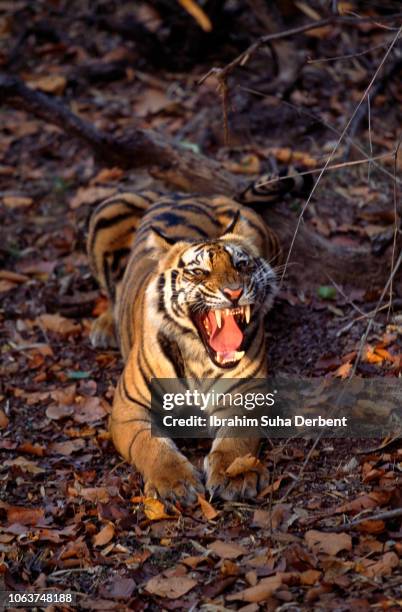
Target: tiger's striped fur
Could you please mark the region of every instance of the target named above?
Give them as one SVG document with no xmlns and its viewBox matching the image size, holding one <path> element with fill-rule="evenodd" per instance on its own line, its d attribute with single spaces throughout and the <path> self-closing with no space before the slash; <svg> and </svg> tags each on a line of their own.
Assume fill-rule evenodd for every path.
<svg viewBox="0 0 402 612">
<path fill-rule="evenodd" d="M 144 477 L 146 494 L 190 502 L 203 487 L 198 475 L 191 464 L 177 449 L 171 440 L 150 436 L 150 378 L 265 378 L 267 373 L 264 331 L 264 318 L 273 301 L 276 290 L 275 274 L 271 266 L 280 259 L 280 247 L 276 235 L 270 231 L 257 213 L 233 200 L 220 196 L 210 198 L 185 195 L 163 196 L 153 191 L 136 194 L 120 194 L 107 200 L 96 208 L 89 223 L 88 251 L 93 272 L 110 299 L 110 308 L 94 322 L 91 337 L 94 346 L 106 346 L 117 341 L 126 364 L 116 389 L 110 426 L 114 444 L 123 457 L 137 468 Z M 236 438 L 216 438 L 206 460 L 207 488 L 229 499 L 241 496 L 254 497 L 257 493 L 256 474 L 252 473 L 227 481 L 225 470 L 236 457 L 258 450 L 258 441 Z"/>
</svg>

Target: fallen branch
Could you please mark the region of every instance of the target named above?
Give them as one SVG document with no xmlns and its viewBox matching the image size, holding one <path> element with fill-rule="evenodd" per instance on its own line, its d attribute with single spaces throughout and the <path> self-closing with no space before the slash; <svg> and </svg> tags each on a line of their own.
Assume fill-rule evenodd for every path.
<svg viewBox="0 0 402 612">
<path fill-rule="evenodd" d="M 362 516 L 360 518 L 353 520 L 348 523 L 342 523 L 342 525 L 331 527 L 330 526 L 329 531 L 334 532 L 342 532 L 347 529 L 351 529 L 367 521 L 383 520 L 384 521 L 396 518 L 402 516 L 402 508 L 395 508 L 397 509 L 379 512 L 375 514 Z M 300 521 L 303 527 L 308 527 L 309 529 L 324 520 L 328 520 L 334 513 L 330 511 L 328 512 L 322 512 L 317 516 Z"/>
<path fill-rule="evenodd" d="M 67 106 L 46 95 L 27 87 L 20 79 L 0 74 L 0 103 L 26 111 L 47 122 L 58 126 L 68 134 L 78 138 L 92 149 L 94 153 L 103 163 L 128 168 L 146 167 L 152 175 L 181 190 L 206 195 L 219 194 L 235 197 L 245 188 L 245 181 L 226 170 L 216 161 L 182 147 L 174 141 L 153 131 L 135 128 L 122 138 L 97 129 L 89 122 L 72 113 Z M 356 248 L 339 247 L 302 224 L 299 228 L 298 241 L 294 244 L 293 261 L 300 263 L 289 268 L 288 277 L 299 286 L 308 281 L 318 284 L 326 281 L 328 273 L 337 283 L 366 287 L 369 278 L 371 286 L 383 285 L 390 272 L 390 264 L 386 257 L 377 257 L 364 247 Z M 297 218 L 290 208 L 282 203 L 260 210 L 267 222 L 277 233 L 286 251 L 291 243 L 297 226 Z"/>
<path fill-rule="evenodd" d="M 123 167 L 137 168 L 142 167 L 153 168 L 160 178 L 184 190 L 210 193 L 234 194 L 242 185 L 241 180 L 224 171 L 219 163 L 204 157 L 199 156 L 169 140 L 163 138 L 157 133 L 151 130 L 133 129 L 123 138 L 111 135 L 95 128 L 92 124 L 71 112 L 67 106 L 42 93 L 28 87 L 18 78 L 0 75 L 0 104 L 5 104 L 28 112 L 48 123 L 56 125 L 68 134 L 78 138 L 89 146 L 100 160 Z"/>
<path fill-rule="evenodd" d="M 376 514 L 359 518 L 354 520 L 349 523 L 345 523 L 336 528 L 330 530 L 333 531 L 341 532 L 346 529 L 350 529 L 355 527 L 367 521 L 375 521 L 380 520 L 384 521 L 400 517 L 402 517 L 402 508 L 397 508 L 392 510 L 380 512 Z"/>
</svg>

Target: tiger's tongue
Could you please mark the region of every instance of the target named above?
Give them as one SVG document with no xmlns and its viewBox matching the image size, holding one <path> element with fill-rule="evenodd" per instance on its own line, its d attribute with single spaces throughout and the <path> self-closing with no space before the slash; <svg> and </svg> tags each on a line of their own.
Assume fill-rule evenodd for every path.
<svg viewBox="0 0 402 612">
<path fill-rule="evenodd" d="M 221 319 L 221 329 L 218 328 L 214 311 L 209 311 L 208 318 L 211 328 L 211 333 L 208 341 L 213 350 L 220 353 L 236 351 L 240 346 L 243 340 L 243 334 L 236 322 L 235 318 L 232 314 L 226 315 L 222 310 Z"/>
</svg>

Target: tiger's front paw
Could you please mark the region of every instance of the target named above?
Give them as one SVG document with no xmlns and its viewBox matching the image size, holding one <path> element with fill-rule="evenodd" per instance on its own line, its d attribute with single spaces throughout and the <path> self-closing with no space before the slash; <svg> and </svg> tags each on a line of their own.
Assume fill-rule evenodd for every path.
<svg viewBox="0 0 402 612">
<path fill-rule="evenodd" d="M 225 500 L 230 501 L 241 499 L 255 499 L 260 491 L 269 484 L 269 472 L 260 466 L 258 470 L 250 470 L 236 476 L 228 476 L 227 471 L 235 459 L 240 456 L 229 450 L 225 451 L 213 450 L 205 459 L 205 469 L 207 478 L 206 487 L 210 494 L 214 496 L 220 497 Z"/>
<path fill-rule="evenodd" d="M 191 505 L 197 501 L 197 494 L 204 494 L 204 488 L 194 467 L 184 456 L 177 452 L 174 457 L 171 456 L 165 464 L 156 465 L 150 474 L 148 474 L 145 483 L 145 495 L 151 497 L 157 497 L 174 503 L 179 502 L 184 505 Z"/>
<path fill-rule="evenodd" d="M 117 344 L 115 332 L 115 326 L 111 310 L 107 310 L 98 317 L 92 324 L 90 335 L 91 344 L 96 348 L 117 348 Z"/>
</svg>

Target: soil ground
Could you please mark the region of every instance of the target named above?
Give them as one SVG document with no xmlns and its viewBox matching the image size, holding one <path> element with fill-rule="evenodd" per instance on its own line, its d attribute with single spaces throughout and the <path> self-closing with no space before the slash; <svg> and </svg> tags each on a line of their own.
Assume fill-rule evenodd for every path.
<svg viewBox="0 0 402 612">
<path fill-rule="evenodd" d="M 93 350 L 88 338 L 91 321 L 105 303 L 91 275 L 85 251 L 86 220 L 93 204 L 117 191 L 154 187 L 167 190 L 143 172 L 101 168 L 88 150 L 60 130 L 12 108 L 3 108 L 0 119 L 2 161 L 0 167 L 1 223 L 0 318 L 2 398 L 0 453 L 0 588 L 11 590 L 54 588 L 78 593 L 77 609 L 190 610 L 396 610 L 402 607 L 401 582 L 402 531 L 400 515 L 350 526 L 350 520 L 401 508 L 402 450 L 397 440 L 321 440 L 314 449 L 310 440 L 266 441 L 260 460 L 272 470 L 272 489 L 254 503 L 227 503 L 211 499 L 212 508 L 165 509 L 172 517 L 155 520 L 143 497 L 141 477 L 118 457 L 107 435 L 107 418 L 122 363 L 118 352 Z M 224 64 L 244 48 L 249 14 L 241 16 L 239 35 L 206 59 L 190 62 L 179 71 L 149 65 L 123 35 L 89 23 L 84 9 L 73 19 L 74 3 L 57 11 L 40 2 L 32 14 L 23 1 L 7 9 L 1 61 L 14 51 L 12 71 L 51 95 L 62 96 L 74 111 L 104 129 L 122 133 L 133 124 L 159 130 L 244 172 L 261 173 L 279 165 L 285 155 L 322 165 L 383 55 L 391 34 L 377 26 L 297 38 L 300 48 L 312 61 L 376 47 L 371 53 L 348 60 L 306 64 L 282 99 L 267 91 L 274 71 L 268 53 L 262 52 L 230 78 L 230 146 L 223 144 L 222 109 L 213 79 L 197 86 L 197 79 L 216 63 Z M 323 282 L 316 285 L 286 281 L 267 321 L 270 371 L 308 377 L 344 375 L 352 367 L 368 322 L 364 315 L 375 308 L 383 287 L 371 287 L 335 286 L 326 278 L 323 260 Z M 365 245 L 391 256 L 394 196 L 393 164 L 383 163 L 387 174 L 367 164 L 326 174 L 306 213 L 305 222 L 331 241 L 347 246 Z M 396 286 L 391 309 L 378 313 L 355 374 L 364 377 L 399 377 L 402 367 L 402 329 L 399 316 L 400 288 Z M 366 117 L 354 137 L 377 154 L 393 151 L 401 121 L 402 83 L 393 77 L 372 100 L 369 132 Z M 200 467 L 207 443 L 187 443 L 185 453 Z M 32 16 L 32 32 L 23 37 L 22 16 Z M 296 215 L 305 200 L 293 198 L 286 200 Z M 57 34 L 52 41 L 46 31 L 47 22 Z M 265 593 L 246 591 L 258 584 Z M 124 18 L 124 4 L 114 16 Z M 268 580 L 280 577 L 279 587 Z"/>
</svg>

